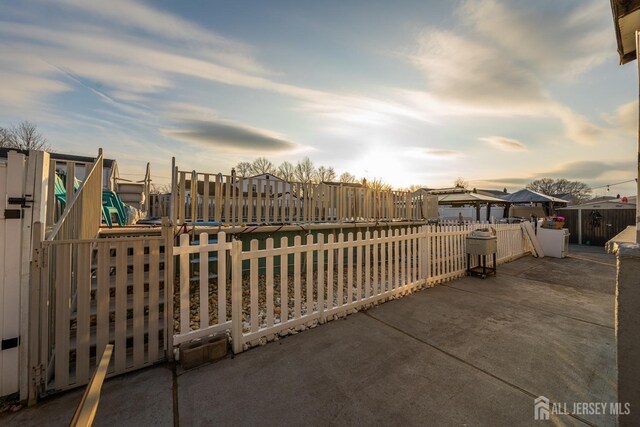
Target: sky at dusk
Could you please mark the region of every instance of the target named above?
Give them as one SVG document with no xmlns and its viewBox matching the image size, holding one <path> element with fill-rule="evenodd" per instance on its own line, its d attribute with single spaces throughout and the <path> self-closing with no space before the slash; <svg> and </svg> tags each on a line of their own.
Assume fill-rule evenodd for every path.
<svg viewBox="0 0 640 427">
<path fill-rule="evenodd" d="M 154 181 L 168 182 L 172 155 L 181 169 L 228 173 L 234 164 L 264 155 L 276 164 L 309 156 L 317 166 L 324 165 L 370 179 L 379 178 L 397 187 L 419 184 L 431 187 L 448 186 L 461 176 L 475 187 L 519 189 L 536 177 L 575 178 L 596 187 L 634 178 L 637 137 L 637 64 L 619 65 L 609 1 L 422 1 L 129 1 L 44 0 L 40 1 L 0 1 L 0 127 L 26 120 L 36 123 L 56 151 L 92 156 L 103 146 L 106 157 L 117 159 L 123 176 L 141 180 L 146 162 L 151 162 Z M 612 193 L 635 194 L 635 183 L 612 187 Z"/>
</svg>

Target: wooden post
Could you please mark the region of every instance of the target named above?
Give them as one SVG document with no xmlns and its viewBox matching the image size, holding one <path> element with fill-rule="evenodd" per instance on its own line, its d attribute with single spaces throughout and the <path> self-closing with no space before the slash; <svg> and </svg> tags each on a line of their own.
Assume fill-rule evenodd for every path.
<svg viewBox="0 0 640 427">
<path fill-rule="evenodd" d="M 240 240 L 232 241 L 231 258 L 232 282 L 232 330 L 231 330 L 233 349 L 234 354 L 240 354 L 243 350 L 243 334 L 242 291 L 242 243 Z"/>
<path fill-rule="evenodd" d="M 29 297 L 28 336 L 28 406 L 34 405 L 37 401 L 39 385 L 39 379 L 43 365 L 39 359 L 39 350 L 40 316 L 45 308 L 40 306 L 40 289 L 42 285 L 40 272 L 42 267 L 42 262 L 44 258 L 42 244 L 44 237 L 44 225 L 40 222 L 36 222 L 33 227 L 33 251 L 30 269 Z"/>
<path fill-rule="evenodd" d="M 636 207 L 636 243 L 640 243 L 640 205 L 637 200 L 640 200 L 640 124 L 639 122 L 638 141 L 638 145 L 636 159 L 637 164 L 636 165 L 636 188 L 637 192 Z M 636 38 L 636 53 L 638 70 L 638 74 L 640 77 L 640 59 L 637 58 L 640 57 L 639 47 L 640 45 L 640 31 L 636 31 L 635 40 Z M 638 86 L 639 94 L 640 99 L 640 85 Z M 638 113 L 640 118 L 640 108 Z"/>
<path fill-rule="evenodd" d="M 30 405 L 35 404 L 37 397 L 37 389 L 39 385 L 39 371 L 41 362 L 39 358 L 40 319 L 41 311 L 46 308 L 40 306 L 40 289 L 43 284 L 40 280 L 43 256 L 42 251 L 42 242 L 45 236 L 45 224 L 47 216 L 47 200 L 50 158 L 47 152 L 31 150 L 29 154 L 27 176 L 27 192 L 32 192 L 33 202 L 31 209 L 31 218 L 23 222 L 23 244 L 28 247 L 23 249 L 22 291 L 23 295 L 22 300 L 26 302 L 21 308 L 21 315 L 24 322 L 21 334 L 25 344 L 21 356 L 23 362 L 21 380 L 26 382 L 21 384 L 21 400 L 27 399 Z"/>
<path fill-rule="evenodd" d="M 191 212 L 191 220 L 192 224 L 196 222 L 198 217 L 198 174 L 194 169 L 191 174 L 190 185 Z"/>
<path fill-rule="evenodd" d="M 173 301 L 174 289 L 174 259 L 173 255 L 174 237 L 174 224 L 171 223 L 168 217 L 162 217 L 162 232 L 164 247 L 164 255 L 165 259 L 164 268 L 164 298 L 166 310 L 164 319 L 165 321 L 164 331 L 165 337 L 165 349 L 167 360 L 174 361 L 173 347 L 174 325 L 174 305 Z"/>
</svg>

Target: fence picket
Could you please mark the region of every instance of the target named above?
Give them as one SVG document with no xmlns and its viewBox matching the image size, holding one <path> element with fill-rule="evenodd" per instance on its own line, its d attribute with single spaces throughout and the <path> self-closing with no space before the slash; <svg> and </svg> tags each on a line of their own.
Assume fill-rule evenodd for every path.
<svg viewBox="0 0 640 427">
<path fill-rule="evenodd" d="M 353 233 L 348 233 L 348 241 L 347 254 L 348 258 L 347 271 L 347 304 L 351 304 L 353 301 L 353 263 L 354 265 L 353 254 L 354 247 L 353 242 Z"/>
<path fill-rule="evenodd" d="M 301 282 L 300 278 L 301 270 L 301 261 L 300 263 L 301 256 L 300 252 L 294 252 L 294 272 L 293 270 L 294 277 L 294 319 L 297 319 L 301 317 Z M 297 235 L 294 239 L 294 247 L 300 247 L 301 243 L 301 236 Z"/>
<path fill-rule="evenodd" d="M 379 249 L 378 230 L 374 230 L 372 235 L 373 243 L 372 250 L 373 248 L 372 259 L 372 283 L 371 296 L 374 297 L 379 294 L 378 287 L 378 282 L 379 266 L 378 259 Z"/>
<path fill-rule="evenodd" d="M 159 256 L 160 248 L 160 244 L 158 240 L 151 240 L 149 243 L 149 278 L 148 317 L 148 363 L 152 363 L 158 360 L 158 355 L 159 345 L 158 341 L 159 329 L 159 309 L 160 275 L 160 261 Z"/>
<path fill-rule="evenodd" d="M 70 307 L 71 265 L 72 257 L 71 255 L 72 245 L 59 245 L 56 255 L 55 286 L 56 291 L 55 296 L 55 360 L 55 380 L 57 384 L 67 384 L 69 381 L 69 349 L 70 333 L 69 329 Z"/>
<path fill-rule="evenodd" d="M 128 248 L 126 243 L 122 242 L 116 245 L 116 284 L 115 319 L 116 325 L 115 332 L 114 361 L 116 370 L 123 371 L 126 367 L 126 358 L 127 310 L 127 266 Z"/>
<path fill-rule="evenodd" d="M 76 377 L 77 382 L 82 383 L 86 383 L 89 377 L 90 341 L 90 319 L 91 297 L 90 293 L 91 289 L 91 264 L 92 258 L 91 254 L 92 250 L 91 244 L 88 243 L 78 244 L 77 251 L 77 320 Z"/>
<path fill-rule="evenodd" d="M 110 272 L 109 259 L 110 253 L 109 242 L 97 244 L 98 251 L 97 255 L 98 259 L 97 284 L 96 299 L 99 303 L 96 309 L 97 313 L 96 318 L 96 338 L 97 348 L 104 349 L 109 342 L 109 325 L 110 321 L 109 317 L 110 295 Z"/>
<path fill-rule="evenodd" d="M 282 254 L 280 257 L 280 300 L 281 298 L 280 306 L 281 310 L 280 319 L 280 323 L 284 323 L 288 321 L 288 255 Z M 280 243 L 280 248 L 288 248 L 288 239 L 286 236 L 281 238 Z"/>
<path fill-rule="evenodd" d="M 380 243 L 379 247 L 380 251 L 380 276 L 379 293 L 378 293 L 381 297 L 385 294 L 386 290 L 387 277 L 386 276 L 386 252 L 387 248 L 386 237 L 386 232 L 384 229 L 380 231 Z"/>
<path fill-rule="evenodd" d="M 134 254 L 133 269 L 134 274 L 133 281 L 133 301 L 134 305 L 133 312 L 134 317 L 133 322 L 134 334 L 133 341 L 134 339 L 133 357 L 135 366 L 140 366 L 144 364 L 144 356 L 145 352 L 144 337 L 145 318 L 144 313 L 144 248 L 143 240 L 136 240 L 133 244 L 133 256 Z"/>
<path fill-rule="evenodd" d="M 371 236 L 369 231 L 367 230 L 364 235 L 365 243 L 364 247 L 365 253 L 365 270 L 364 291 L 363 298 L 368 299 L 370 295 L 371 291 L 370 287 L 371 285 Z"/>
<path fill-rule="evenodd" d="M 355 249 L 356 249 L 356 296 L 355 300 L 358 301 L 362 300 L 362 284 L 363 278 L 362 274 L 363 266 L 363 253 L 364 248 L 362 236 L 362 232 L 357 232 L 356 239 L 358 244 Z"/>
<path fill-rule="evenodd" d="M 266 274 L 265 278 L 266 292 L 266 323 L 267 327 L 272 327 L 274 324 L 274 276 L 273 278 L 274 259 L 273 255 L 266 258 Z M 272 251 L 274 244 L 273 238 L 268 238 L 265 245 L 266 251 Z"/>
<path fill-rule="evenodd" d="M 312 314 L 314 310 L 314 303 L 313 288 L 314 290 L 313 275 L 314 266 L 313 257 L 314 253 L 312 249 L 313 247 L 313 235 L 308 233 L 306 240 L 306 307 L 306 315 Z"/>
<path fill-rule="evenodd" d="M 190 281 L 189 254 L 186 250 L 189 245 L 189 234 L 182 234 L 179 239 L 180 249 L 185 252 L 180 252 L 179 256 L 180 276 L 179 290 L 180 300 L 180 333 L 183 334 L 187 333 L 190 329 L 190 305 L 189 282 Z"/>
<path fill-rule="evenodd" d="M 325 310 L 324 305 L 324 273 L 325 269 L 324 256 L 324 235 L 320 233 L 317 238 L 318 249 L 317 276 L 317 302 L 318 310 L 321 315 L 320 320 L 323 324 L 325 320 L 324 313 Z"/>
<path fill-rule="evenodd" d="M 253 257 L 250 261 L 250 272 L 249 276 L 250 280 L 250 332 L 257 332 L 259 325 L 259 314 L 258 299 L 259 295 L 258 280 L 258 259 Z M 251 252 L 256 252 L 258 249 L 258 239 L 252 239 L 250 243 L 250 248 Z"/>
<path fill-rule="evenodd" d="M 327 243 L 330 249 L 327 252 L 327 292 L 326 296 L 327 306 L 327 310 L 334 308 L 334 273 L 333 275 L 334 267 L 334 251 L 333 246 L 335 238 L 333 233 L 328 235 L 328 239 Z"/>
<path fill-rule="evenodd" d="M 209 250 L 208 252 L 209 237 L 208 233 L 202 232 L 199 236 L 199 252 L 198 256 L 199 258 L 198 262 L 199 270 L 199 291 L 200 311 L 199 315 L 200 319 L 200 327 L 203 328 L 209 326 Z"/>
<path fill-rule="evenodd" d="M 340 307 L 343 305 L 344 301 L 344 244 L 343 246 L 344 238 L 344 234 L 339 232 L 338 239 L 338 270 L 337 275 L 338 273 L 337 302 L 337 306 Z"/>
<path fill-rule="evenodd" d="M 247 195 L 248 199 L 247 208 L 247 214 L 246 223 L 253 223 L 258 221 L 257 217 L 254 221 L 254 208 L 255 210 L 254 201 L 254 186 L 253 182 L 254 182 L 253 178 L 246 179 L 247 187 Z"/>
<path fill-rule="evenodd" d="M 226 232 L 219 232 L 217 236 L 218 247 L 217 256 L 217 281 L 218 303 L 218 321 L 220 325 L 226 322 L 227 282 L 227 269 L 226 265 L 227 257 L 227 250 L 224 244 L 226 244 Z"/>
<path fill-rule="evenodd" d="M 210 218 L 210 213 L 209 209 L 210 205 L 210 193 L 209 195 L 210 187 L 210 174 L 204 174 L 203 179 L 203 183 L 202 210 L 202 221 L 208 222 Z"/>
<path fill-rule="evenodd" d="M 394 267 L 395 277 L 394 284 L 392 288 L 394 292 L 393 294 L 396 295 L 401 283 L 400 266 L 402 260 L 403 254 L 400 250 L 400 240 L 399 238 L 400 234 L 400 230 L 396 229 L 394 232 L 394 236 L 396 237 L 395 241 L 394 255 L 393 260 L 394 258 Z"/>
<path fill-rule="evenodd" d="M 224 210 L 225 214 L 224 218 L 224 222 L 229 224 L 233 224 L 233 200 L 235 191 L 234 190 L 235 186 L 233 182 L 231 176 L 226 176 L 225 190 L 226 189 L 224 196 L 225 200 L 224 205 Z"/>
</svg>

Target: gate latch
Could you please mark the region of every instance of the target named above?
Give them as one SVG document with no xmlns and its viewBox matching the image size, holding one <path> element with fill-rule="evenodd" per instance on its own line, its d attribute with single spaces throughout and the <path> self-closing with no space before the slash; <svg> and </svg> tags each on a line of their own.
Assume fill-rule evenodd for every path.
<svg viewBox="0 0 640 427">
<path fill-rule="evenodd" d="M 0 350 L 8 350 L 19 346 L 20 342 L 20 338 L 19 336 L 17 337 L 10 338 L 8 339 L 4 339 L 0 341 Z"/>
<path fill-rule="evenodd" d="M 32 204 L 34 201 L 31 195 L 26 195 L 23 197 L 9 197 L 7 203 L 11 205 L 19 205 L 23 208 L 32 207 L 32 206 L 27 204 Z"/>
</svg>

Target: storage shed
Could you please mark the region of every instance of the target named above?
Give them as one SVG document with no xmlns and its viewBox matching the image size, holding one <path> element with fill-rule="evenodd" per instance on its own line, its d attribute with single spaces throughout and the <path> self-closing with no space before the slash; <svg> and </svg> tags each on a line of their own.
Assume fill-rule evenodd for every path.
<svg viewBox="0 0 640 427">
<path fill-rule="evenodd" d="M 606 242 L 631 225 L 635 225 L 636 204 L 632 203 L 625 203 L 618 199 L 599 201 L 557 209 L 557 214 L 566 217 L 566 226 L 570 231 L 570 243 L 584 244 L 588 244 L 596 246 L 604 246 Z"/>
</svg>

